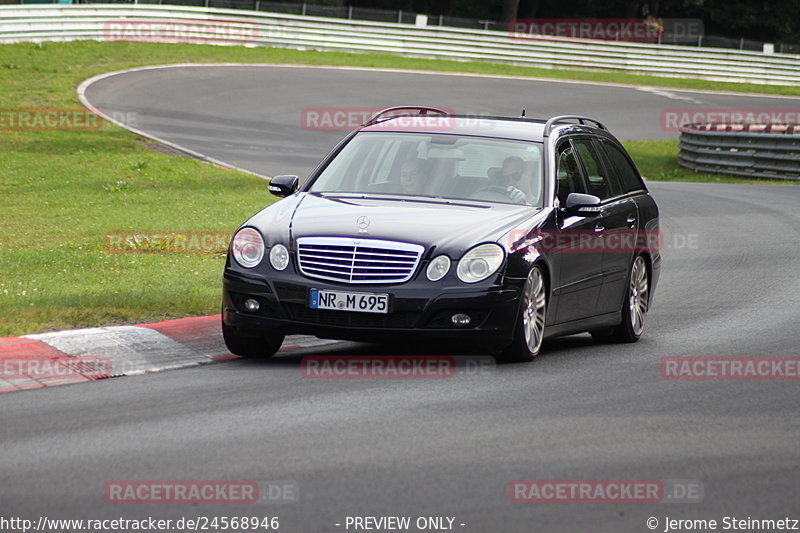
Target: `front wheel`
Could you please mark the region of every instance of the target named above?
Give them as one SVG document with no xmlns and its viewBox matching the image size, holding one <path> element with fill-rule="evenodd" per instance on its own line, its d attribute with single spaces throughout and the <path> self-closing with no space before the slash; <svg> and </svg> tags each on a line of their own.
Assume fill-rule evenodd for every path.
<svg viewBox="0 0 800 533">
<path fill-rule="evenodd" d="M 522 300 L 512 343 L 503 351 L 500 358 L 504 361 L 511 362 L 521 362 L 530 361 L 539 354 L 544 336 L 546 309 L 547 305 L 546 288 L 542 271 L 539 266 L 534 266 L 529 273 L 522 292 Z"/>
<path fill-rule="evenodd" d="M 256 337 L 251 337 L 239 335 L 234 328 L 228 326 L 223 323 L 222 328 L 223 336 L 226 346 L 231 353 L 245 358 L 262 359 L 266 359 L 271 357 L 277 353 L 283 342 L 285 336 L 281 333 L 270 331 Z"/>
<path fill-rule="evenodd" d="M 634 260 L 630 270 L 628 282 L 622 308 L 622 321 L 620 325 L 610 330 L 604 331 L 595 331 L 591 332 L 595 340 L 609 342 L 636 342 L 640 338 L 644 328 L 646 316 L 649 309 L 650 293 L 649 273 L 645 259 L 642 255 L 638 255 Z"/>
</svg>

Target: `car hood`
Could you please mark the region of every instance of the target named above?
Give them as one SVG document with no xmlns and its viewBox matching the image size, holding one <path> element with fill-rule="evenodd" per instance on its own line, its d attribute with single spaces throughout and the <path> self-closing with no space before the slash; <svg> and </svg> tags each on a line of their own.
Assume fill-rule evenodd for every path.
<svg viewBox="0 0 800 533">
<path fill-rule="evenodd" d="M 336 236 L 366 239 L 381 239 L 420 244 L 429 249 L 433 247 L 457 257 L 475 244 L 500 240 L 508 231 L 540 212 L 540 208 L 507 204 L 492 204 L 466 201 L 462 202 L 431 199 L 356 197 L 352 195 L 325 195 L 302 193 L 290 200 L 294 207 L 291 217 L 291 239 L 308 236 Z M 265 232 L 270 230 L 267 220 L 259 221 L 258 215 L 253 221 Z M 268 216 L 270 223 L 276 222 L 274 217 Z"/>
</svg>

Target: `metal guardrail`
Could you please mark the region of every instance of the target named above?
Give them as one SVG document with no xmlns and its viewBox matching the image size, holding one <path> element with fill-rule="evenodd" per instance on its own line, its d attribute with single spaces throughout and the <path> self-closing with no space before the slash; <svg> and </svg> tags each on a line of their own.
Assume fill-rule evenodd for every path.
<svg viewBox="0 0 800 533">
<path fill-rule="evenodd" d="M 414 24 L 417 12 L 399 9 L 385 9 L 348 5 L 328 5 L 322 0 L 312 0 L 304 2 L 293 2 L 261 0 L 0 0 L 0 4 L 161 4 L 209 7 L 337 18 Z M 684 46 L 723 48 L 740 50 L 763 51 L 765 45 L 773 44 L 775 53 L 800 53 L 800 45 L 784 42 L 766 42 L 740 37 L 735 38 L 701 33 L 689 41 L 683 33 L 670 35 L 668 32 L 658 37 L 658 44 L 672 44 Z M 501 21 L 460 17 L 441 14 L 426 14 L 427 25 L 503 31 L 509 24 Z"/>
<path fill-rule="evenodd" d="M 530 38 L 514 38 L 507 32 L 340 19 L 203 7 L 142 4 L 83 4 L 79 5 L 20 5 L 0 6 L 0 42 L 84 40 L 116 40 L 109 23 L 130 20 L 159 23 L 192 24 L 193 42 L 285 47 L 289 48 L 399 54 L 412 57 L 500 62 L 534 67 L 613 71 L 663 76 L 767 84 L 800 85 L 800 56 L 784 54 L 774 55 L 745 51 L 608 41 L 592 41 L 552 37 Z M 219 32 L 220 24 L 240 24 L 241 32 Z M 142 36 L 132 35 L 132 41 Z"/>
<path fill-rule="evenodd" d="M 701 172 L 725 174 L 755 178 L 800 180 L 800 125 L 728 124 L 692 124 L 681 127 L 678 162 L 682 166 Z"/>
</svg>

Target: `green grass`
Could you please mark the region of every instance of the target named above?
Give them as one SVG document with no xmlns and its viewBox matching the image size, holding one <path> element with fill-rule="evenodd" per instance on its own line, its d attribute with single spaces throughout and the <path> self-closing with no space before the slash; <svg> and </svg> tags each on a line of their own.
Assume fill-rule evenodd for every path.
<svg viewBox="0 0 800 533">
<path fill-rule="evenodd" d="M 0 77 L 5 88 L 14 87 L 16 91 L 0 93 L 0 107 L 23 103 L 18 98 L 24 93 L 24 102 L 35 105 L 47 102 L 74 102 L 73 88 L 80 79 L 105 72 L 139 66 L 186 62 L 205 63 L 223 62 L 268 63 L 347 66 L 420 70 L 515 76 L 639 85 L 666 88 L 739 92 L 791 96 L 800 96 L 800 86 L 779 86 L 646 76 L 615 72 L 610 72 L 546 69 L 476 61 L 470 62 L 408 58 L 385 54 L 358 54 L 339 52 L 300 51 L 276 48 L 252 48 L 186 44 L 168 44 L 80 41 L 81 42 L 0 45 Z"/>
<path fill-rule="evenodd" d="M 798 180 L 760 179 L 754 179 L 718 174 L 698 173 L 677 164 L 678 140 L 635 140 L 622 143 L 636 163 L 642 175 L 649 180 L 658 181 L 700 182 L 721 183 L 776 184 L 799 184 Z"/>
<path fill-rule="evenodd" d="M 112 129 L 94 132 L 64 132 L 4 133 L 0 145 L 0 214 L 0 336 L 70 327 L 132 322 L 217 312 L 223 259 L 223 254 L 183 254 L 107 253 L 104 247 L 105 234 L 122 231 L 232 231 L 249 215 L 270 201 L 264 181 L 258 178 L 192 160 L 167 156 L 147 149 L 134 142 L 128 133 Z"/>
<path fill-rule="evenodd" d="M 0 337 L 64 328 L 138 322 L 218 312 L 223 254 L 110 254 L 103 249 L 104 234 L 128 230 L 169 231 L 233 231 L 244 218 L 271 201 L 265 183 L 260 178 L 148 150 L 137 136 L 108 123 L 93 131 L 1 131 L 0 141 Z M 34 108 L 79 109 L 75 89 L 80 82 L 99 73 L 152 64 L 218 62 L 323 64 L 525 76 L 649 85 L 653 86 L 757 92 L 800 96 L 800 88 L 716 83 L 607 73 L 547 70 L 477 62 L 436 61 L 383 55 L 307 52 L 278 49 L 167 44 L 89 42 L 0 45 L 0 110 Z M 675 166 L 676 144 L 671 141 L 626 142 L 643 173 L 651 179 L 726 181 L 697 175 Z"/>
</svg>

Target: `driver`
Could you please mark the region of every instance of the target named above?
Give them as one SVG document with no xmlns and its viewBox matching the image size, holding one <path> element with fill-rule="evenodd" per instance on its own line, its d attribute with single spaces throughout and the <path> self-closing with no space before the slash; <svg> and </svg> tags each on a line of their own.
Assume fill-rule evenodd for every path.
<svg viewBox="0 0 800 533">
<path fill-rule="evenodd" d="M 404 162 L 401 167 L 400 174 L 400 181 L 401 189 L 403 194 L 412 195 L 420 194 L 425 186 L 426 178 L 424 171 L 424 162 L 419 159 L 413 159 Z"/>
<path fill-rule="evenodd" d="M 511 201 L 520 204 L 527 204 L 527 196 L 518 186 L 525 171 L 525 163 L 522 158 L 515 156 L 511 156 L 504 159 L 500 172 L 495 172 L 492 177 L 492 185 L 501 187 L 505 189 Z"/>
</svg>

